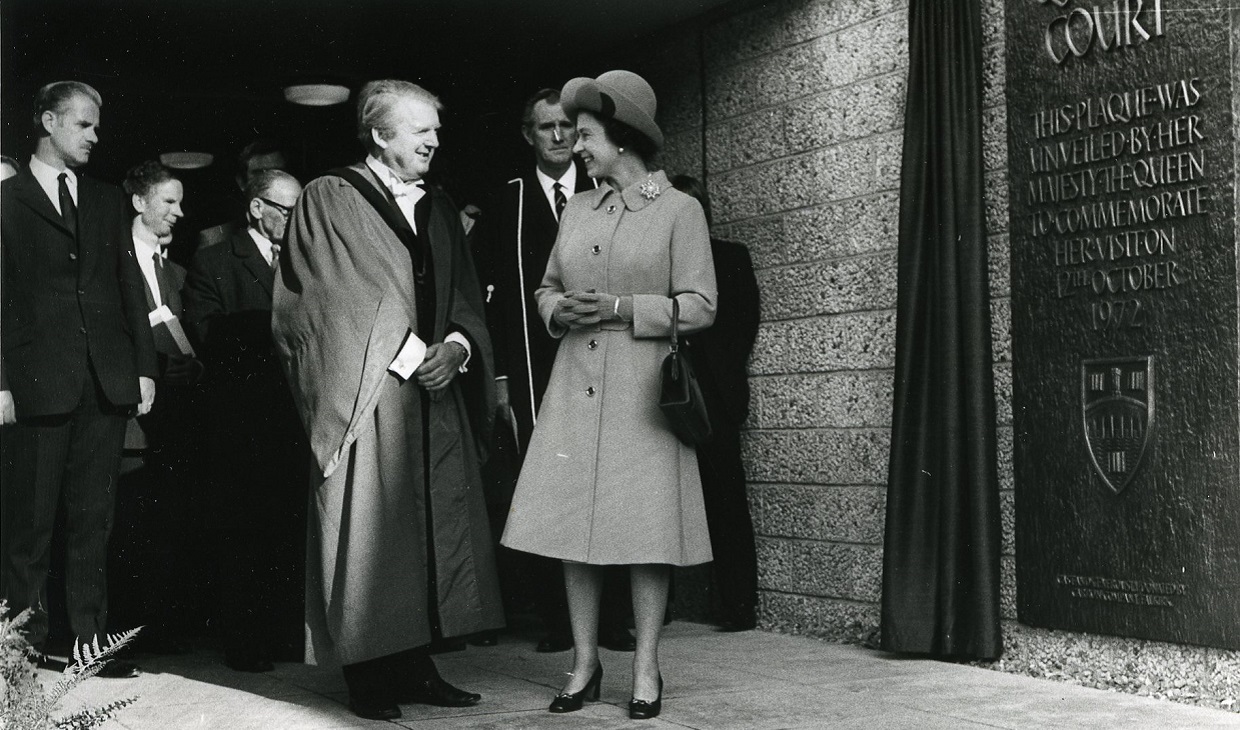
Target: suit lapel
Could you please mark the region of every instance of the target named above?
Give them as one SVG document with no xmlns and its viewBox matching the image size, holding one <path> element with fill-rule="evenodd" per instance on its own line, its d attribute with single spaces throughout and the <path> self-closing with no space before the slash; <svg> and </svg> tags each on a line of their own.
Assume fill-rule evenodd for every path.
<svg viewBox="0 0 1240 730">
<path fill-rule="evenodd" d="M 269 296 L 273 294 L 274 271 L 260 252 L 257 245 L 249 234 L 247 229 L 233 238 L 233 253 L 240 258 L 244 267 L 259 283 Z"/>
<path fill-rule="evenodd" d="M 18 173 L 17 182 L 14 191 L 14 197 L 71 238 L 73 234 L 65 224 L 61 216 L 33 175 L 28 168 L 24 168 Z M 81 188 L 79 188 L 79 197 L 81 197 Z M 79 182 L 83 179 L 79 176 Z"/>
</svg>

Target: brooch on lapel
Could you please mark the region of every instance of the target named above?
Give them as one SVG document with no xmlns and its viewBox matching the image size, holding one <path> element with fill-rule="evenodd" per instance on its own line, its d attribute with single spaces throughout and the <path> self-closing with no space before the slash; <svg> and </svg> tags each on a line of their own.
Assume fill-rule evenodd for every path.
<svg viewBox="0 0 1240 730">
<path fill-rule="evenodd" d="M 649 178 L 639 185 L 639 192 L 643 198 L 649 201 L 655 200 L 662 192 L 660 185 L 651 178 Z"/>
</svg>

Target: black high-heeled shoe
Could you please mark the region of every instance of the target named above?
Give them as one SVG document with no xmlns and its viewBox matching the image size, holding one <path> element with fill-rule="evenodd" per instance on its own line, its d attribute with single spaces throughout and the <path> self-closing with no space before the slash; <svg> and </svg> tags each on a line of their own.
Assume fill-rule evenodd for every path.
<svg viewBox="0 0 1240 730">
<path fill-rule="evenodd" d="M 573 712 L 581 709 L 585 700 L 598 701 L 600 697 L 603 671 L 600 663 L 593 673 L 590 679 L 583 689 L 575 693 L 561 693 L 554 698 L 548 709 L 552 713 L 562 713 Z"/>
<path fill-rule="evenodd" d="M 635 720 L 656 718 L 660 713 L 661 709 L 663 686 L 663 681 L 660 673 L 658 680 L 658 697 L 653 701 L 640 700 L 635 697 L 631 698 L 628 705 L 629 717 Z"/>
</svg>

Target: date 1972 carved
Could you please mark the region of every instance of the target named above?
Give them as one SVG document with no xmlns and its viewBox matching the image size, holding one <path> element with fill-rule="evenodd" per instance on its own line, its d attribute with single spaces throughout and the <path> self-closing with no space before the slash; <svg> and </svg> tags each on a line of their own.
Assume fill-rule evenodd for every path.
<svg viewBox="0 0 1240 730">
<path fill-rule="evenodd" d="M 1143 294 L 1175 288 L 1193 280 L 1193 272 L 1180 255 L 1192 245 L 1191 236 L 1184 236 L 1177 222 L 1210 212 L 1211 192 L 1207 179 L 1207 156 L 1201 144 L 1206 138 L 1204 122 L 1196 109 L 1203 96 L 1204 80 L 1190 77 L 1093 96 L 1032 113 L 1033 142 L 1028 149 L 1029 174 L 1023 193 L 1030 210 L 1026 229 L 1043 248 L 1054 273 L 1049 289 L 1057 299 L 1081 296 L 1086 302 L 1090 325 L 1095 332 L 1143 326 L 1151 303 Z"/>
</svg>

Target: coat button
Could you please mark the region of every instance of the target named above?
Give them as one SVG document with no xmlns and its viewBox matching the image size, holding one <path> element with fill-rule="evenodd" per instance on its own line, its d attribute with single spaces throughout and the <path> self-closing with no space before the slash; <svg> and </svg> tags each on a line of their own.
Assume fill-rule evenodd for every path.
<svg viewBox="0 0 1240 730">
<path fill-rule="evenodd" d="M 79 332 L 82 334 L 86 334 L 87 331 L 85 327 L 79 327 Z"/>
<path fill-rule="evenodd" d="M 77 260 L 77 254 L 75 253 L 69 253 L 69 256 L 70 260 Z"/>
<path fill-rule="evenodd" d="M 616 209 L 616 205 L 609 205 L 607 209 L 607 213 L 610 214 L 614 213 Z"/>
<path fill-rule="evenodd" d="M 78 295 L 85 295 L 85 291 L 82 289 L 78 289 L 77 292 Z"/>
<path fill-rule="evenodd" d="M 591 386 L 586 389 L 586 392 L 587 396 L 592 397 L 596 394 L 596 389 L 592 386 Z"/>
<path fill-rule="evenodd" d="M 599 344 L 597 340 L 591 340 L 588 344 L 588 349 L 593 350 L 597 349 L 598 345 Z"/>
<path fill-rule="evenodd" d="M 594 245 L 591 250 L 593 254 L 597 255 L 601 253 L 601 246 L 597 245 Z"/>
</svg>

